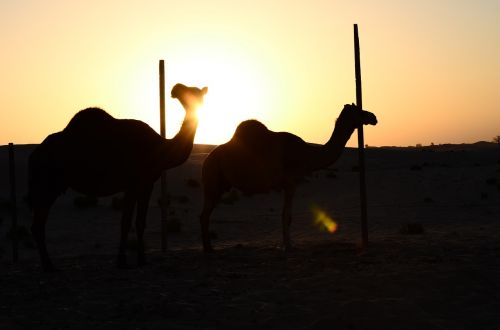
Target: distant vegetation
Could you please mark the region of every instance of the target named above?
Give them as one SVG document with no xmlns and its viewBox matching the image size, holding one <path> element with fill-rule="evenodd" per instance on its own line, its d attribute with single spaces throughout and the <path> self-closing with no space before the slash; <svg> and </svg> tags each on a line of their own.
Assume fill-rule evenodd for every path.
<svg viewBox="0 0 500 330">
<path fill-rule="evenodd" d="M 73 201 L 75 206 L 79 208 L 85 208 L 97 206 L 98 202 L 98 198 L 96 196 L 80 195 L 81 196 L 76 196 Z"/>
</svg>

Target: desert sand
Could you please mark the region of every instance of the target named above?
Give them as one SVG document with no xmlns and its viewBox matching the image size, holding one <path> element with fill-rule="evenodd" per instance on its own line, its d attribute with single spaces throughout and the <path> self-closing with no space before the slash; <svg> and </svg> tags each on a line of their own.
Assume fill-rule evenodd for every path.
<svg viewBox="0 0 500 330">
<path fill-rule="evenodd" d="M 20 237 L 19 261 L 13 265 L 9 232 L 11 220 L 6 203 L 9 197 L 7 147 L 0 148 L 0 329 L 233 329 L 500 329 L 500 148 L 493 144 L 479 143 L 472 145 L 448 145 L 418 148 L 370 148 L 366 150 L 369 233 L 369 247 L 360 250 L 359 186 L 356 149 L 346 149 L 340 160 L 329 168 L 312 174 L 299 186 L 294 205 L 291 235 L 296 249 L 288 254 L 281 249 L 281 196 L 278 192 L 247 197 L 234 192 L 214 211 L 211 228 L 215 253 L 207 256 L 202 253 L 198 217 L 201 207 L 200 167 L 211 146 L 196 145 L 187 163 L 168 172 L 168 188 L 170 196 L 169 219 L 180 224 L 180 231 L 168 234 L 168 253 L 161 253 L 159 191 L 157 186 L 150 204 L 146 233 L 148 265 L 121 271 L 115 267 L 119 236 L 120 212 L 112 207 L 114 196 L 99 199 L 97 205 L 85 207 L 75 205 L 76 192 L 69 191 L 58 199 L 52 210 L 47 227 L 47 242 L 50 255 L 61 272 L 46 274 L 41 271 L 33 240 L 22 228 L 29 230 L 30 212 L 22 197 L 26 194 L 26 162 L 33 145 L 16 146 L 16 159 Z M 314 224 L 313 207 L 321 208 L 338 224 L 337 232 L 331 233 Z M 130 236 L 129 261 L 135 261 L 134 232 Z"/>
</svg>

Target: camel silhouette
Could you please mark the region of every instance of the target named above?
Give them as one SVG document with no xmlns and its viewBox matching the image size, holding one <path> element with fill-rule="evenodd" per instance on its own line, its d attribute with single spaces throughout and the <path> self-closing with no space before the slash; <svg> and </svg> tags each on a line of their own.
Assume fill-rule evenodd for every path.
<svg viewBox="0 0 500 330">
<path fill-rule="evenodd" d="M 291 248 L 289 229 L 291 222 L 291 214 L 292 202 L 297 182 L 305 175 L 313 171 L 327 167 L 338 159 L 354 130 L 361 125 L 377 125 L 376 116 L 370 112 L 361 110 L 354 105 L 346 104 L 336 122 L 334 130 L 328 142 L 324 145 L 315 145 L 307 143 L 299 137 L 287 132 L 275 132 L 268 130 L 266 126 L 255 120 L 248 120 L 240 123 L 230 141 L 215 148 L 208 156 L 203 164 L 202 175 L 204 198 L 202 212 L 200 218 L 204 252 L 212 251 L 209 233 L 210 215 L 221 198 L 222 194 L 232 188 L 236 188 L 246 194 L 252 194 L 266 192 L 272 190 L 284 190 L 284 203 L 282 211 L 283 239 L 283 245 L 286 250 Z"/>
<path fill-rule="evenodd" d="M 87 195 L 104 196 L 124 191 L 124 198 L 118 261 L 118 267 L 126 267 L 126 243 L 135 207 L 137 206 L 136 223 L 138 259 L 138 265 L 145 263 L 143 235 L 148 206 L 154 183 L 164 170 L 172 168 L 185 162 L 191 152 L 198 123 L 196 111 L 207 91 L 207 86 L 202 89 L 177 84 L 172 89 L 171 96 L 178 99 L 185 110 L 185 117 L 179 132 L 171 139 L 164 139 L 145 123 L 137 120 L 127 119 L 116 119 L 100 108 L 88 108 L 77 113 L 70 121 L 64 130 L 50 135 L 34 150 L 29 159 L 29 187 L 28 198 L 33 214 L 32 232 L 38 247 L 42 267 L 46 272 L 55 270 L 47 251 L 45 239 L 45 227 L 51 206 L 55 201 L 68 187 Z"/>
</svg>

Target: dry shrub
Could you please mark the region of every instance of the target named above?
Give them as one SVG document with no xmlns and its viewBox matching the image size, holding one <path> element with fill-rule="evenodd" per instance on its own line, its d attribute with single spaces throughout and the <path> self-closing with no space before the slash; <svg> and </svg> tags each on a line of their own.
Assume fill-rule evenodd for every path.
<svg viewBox="0 0 500 330">
<path fill-rule="evenodd" d="M 401 235 L 402 234 L 409 235 L 417 235 L 424 234 L 425 231 L 423 225 L 420 223 L 406 223 L 408 224 L 403 224 L 400 230 Z"/>
<path fill-rule="evenodd" d="M 232 190 L 227 193 L 226 193 L 222 196 L 221 201 L 223 204 L 232 205 L 237 201 L 238 201 L 240 196 L 239 195 L 238 191 L 234 190 Z"/>
<path fill-rule="evenodd" d="M 186 182 L 185 180 L 187 186 L 193 188 L 199 188 L 201 185 L 199 181 L 193 178 L 188 178 L 187 180 L 186 178 Z"/>
</svg>

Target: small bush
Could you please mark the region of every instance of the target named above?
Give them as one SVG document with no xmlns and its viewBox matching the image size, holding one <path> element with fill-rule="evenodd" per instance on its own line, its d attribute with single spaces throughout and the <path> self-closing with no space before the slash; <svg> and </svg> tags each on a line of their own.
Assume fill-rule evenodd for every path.
<svg viewBox="0 0 500 330">
<path fill-rule="evenodd" d="M 234 190 L 231 190 L 231 191 L 223 195 L 221 199 L 221 202 L 225 204 L 230 205 L 234 204 L 235 202 L 239 200 L 239 195 L 238 191 Z"/>
<path fill-rule="evenodd" d="M 17 225 L 16 228 L 12 228 L 8 231 L 6 236 L 9 240 L 13 240 L 16 239 L 19 241 L 31 236 L 31 235 L 29 231 L 25 226 L 21 225 Z"/>
<path fill-rule="evenodd" d="M 182 225 L 179 219 L 177 218 L 172 218 L 167 220 L 167 232 L 170 233 L 177 233 L 181 232 L 182 228 Z"/>
<path fill-rule="evenodd" d="M 171 203 L 171 196 L 170 194 L 166 194 L 165 198 L 166 200 L 166 206 L 168 207 Z M 162 200 L 161 196 L 160 196 L 157 201 L 158 206 L 161 207 L 162 205 Z"/>
<path fill-rule="evenodd" d="M 167 207 L 171 206 L 172 203 L 170 202 L 174 201 L 181 204 L 185 204 L 189 202 L 190 201 L 189 197 L 185 195 L 175 196 L 167 195 L 167 200 L 166 205 Z M 162 207 L 161 206 L 162 204 L 161 200 L 161 197 L 157 200 L 158 206 Z"/>
<path fill-rule="evenodd" d="M 331 179 L 335 179 L 337 176 L 335 172 L 337 172 L 333 169 L 328 169 L 327 168 L 325 177 Z"/>
<path fill-rule="evenodd" d="M 423 225 L 419 223 L 408 223 L 401 226 L 400 232 L 401 234 L 410 235 L 417 235 L 425 233 Z"/>
<path fill-rule="evenodd" d="M 12 209 L 12 204 L 10 200 L 5 199 L 1 198 L 3 199 L 0 199 L 0 210 L 8 211 L 10 213 Z"/>
<path fill-rule="evenodd" d="M 497 179 L 495 178 L 488 178 L 486 181 L 487 184 L 493 185 L 497 183 Z"/>
<path fill-rule="evenodd" d="M 32 236 L 30 232 L 27 228 L 27 227 L 22 225 L 18 225 L 15 229 L 11 228 L 6 234 L 6 238 L 11 241 L 15 239 L 26 247 L 29 248 L 34 248 L 35 246 Z"/>
<path fill-rule="evenodd" d="M 425 203 L 432 203 L 435 201 L 430 197 L 425 197 L 424 200 Z"/>
<path fill-rule="evenodd" d="M 485 192 L 481 192 L 480 196 L 481 198 L 481 200 L 485 200 L 488 199 L 488 194 Z"/>
<path fill-rule="evenodd" d="M 199 188 L 201 185 L 199 181 L 193 178 L 190 178 L 186 179 L 186 185 L 191 188 Z"/>
<path fill-rule="evenodd" d="M 126 249 L 132 251 L 137 251 L 138 249 L 138 243 L 137 239 L 133 238 L 131 238 L 127 240 L 126 245 Z M 144 243 L 144 249 L 147 250 L 147 244 L 145 240 Z"/>
<path fill-rule="evenodd" d="M 178 196 L 177 199 L 180 204 L 185 204 L 189 202 L 190 200 L 188 196 L 182 195 L 180 196 Z"/>
<path fill-rule="evenodd" d="M 422 170 L 422 166 L 418 165 L 412 165 L 410 168 L 410 170 L 414 171 L 418 171 Z"/>
<path fill-rule="evenodd" d="M 111 202 L 111 206 L 113 210 L 119 211 L 123 210 L 124 203 L 124 199 L 123 196 L 113 196 Z"/>
<path fill-rule="evenodd" d="M 98 203 L 98 199 L 96 196 L 92 196 L 80 195 L 81 196 L 76 196 L 73 201 L 75 206 L 79 208 L 84 208 L 93 207 L 97 205 Z"/>
</svg>

